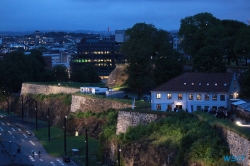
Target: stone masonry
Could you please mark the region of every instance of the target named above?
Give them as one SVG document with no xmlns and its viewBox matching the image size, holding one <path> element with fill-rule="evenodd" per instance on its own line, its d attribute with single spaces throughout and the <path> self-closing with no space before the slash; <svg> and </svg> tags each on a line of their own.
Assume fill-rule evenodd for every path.
<svg viewBox="0 0 250 166">
<path fill-rule="evenodd" d="M 127 104 L 111 100 L 110 100 L 103 98 L 93 98 L 85 96 L 81 96 L 73 95 L 72 96 L 71 112 L 75 112 L 80 111 L 84 112 L 87 111 L 98 112 L 105 111 L 110 108 L 117 109 L 127 108 L 131 108 L 131 104 Z"/>
<path fill-rule="evenodd" d="M 133 112 L 119 111 L 118 116 L 118 118 L 116 130 L 116 134 L 123 133 L 125 133 L 128 127 L 131 126 L 136 126 L 140 124 L 146 125 L 155 120 L 158 119 L 158 115 L 154 114 L 142 113 L 137 112 Z"/>
<path fill-rule="evenodd" d="M 58 86 L 54 86 L 40 85 L 24 83 L 22 84 L 21 95 L 24 94 L 46 94 L 44 95 L 53 94 L 64 93 L 71 94 L 77 92 L 81 91 L 80 90 L 79 88 L 73 88 Z"/>
<path fill-rule="evenodd" d="M 241 165 L 244 166 L 250 166 L 250 160 L 249 162 L 250 154 L 250 141 L 246 139 L 231 131 L 223 129 L 223 134 L 228 144 L 230 150 L 230 154 L 233 156 L 245 156 L 245 160 L 244 158 L 243 162 L 237 162 Z"/>
</svg>

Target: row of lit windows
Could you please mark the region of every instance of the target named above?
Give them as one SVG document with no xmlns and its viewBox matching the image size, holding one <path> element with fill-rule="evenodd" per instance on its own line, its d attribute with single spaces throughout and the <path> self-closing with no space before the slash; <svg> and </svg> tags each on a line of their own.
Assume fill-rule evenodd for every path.
<svg viewBox="0 0 250 166">
<path fill-rule="evenodd" d="M 210 100 L 210 96 L 209 94 L 205 94 L 204 96 L 204 100 L 208 101 Z M 202 100 L 202 95 L 200 94 L 196 94 L 196 100 Z M 189 94 L 188 97 L 189 100 L 194 100 L 194 94 Z M 212 100 L 215 101 L 217 101 L 217 96 L 216 94 L 212 94 L 214 95 L 210 95 L 212 96 Z M 182 100 L 183 98 L 183 94 L 179 93 L 178 96 L 178 100 Z M 220 101 L 225 101 L 225 95 L 220 95 Z M 172 99 L 172 94 L 170 93 L 167 94 L 167 99 L 170 99 L 168 100 Z M 161 94 L 159 93 L 157 93 L 156 96 L 157 99 L 161 99 Z"/>
<path fill-rule="evenodd" d="M 111 51 L 90 51 L 92 52 L 88 51 L 84 51 L 86 52 L 82 52 L 82 54 L 111 54 Z M 116 53 L 116 52 L 115 51 L 115 53 Z"/>
<path fill-rule="evenodd" d="M 110 59 L 74 59 L 73 62 L 112 62 L 112 60 Z"/>
</svg>

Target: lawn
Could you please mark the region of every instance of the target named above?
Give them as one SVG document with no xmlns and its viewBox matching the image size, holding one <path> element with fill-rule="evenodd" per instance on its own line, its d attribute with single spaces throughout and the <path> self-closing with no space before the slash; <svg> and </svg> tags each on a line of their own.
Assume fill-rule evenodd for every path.
<svg viewBox="0 0 250 166">
<path fill-rule="evenodd" d="M 39 128 L 38 131 L 33 131 L 38 139 L 40 140 L 40 142 L 46 150 L 49 155 L 53 156 L 60 157 L 64 156 L 64 130 L 57 127 L 51 127 L 50 130 L 50 134 L 51 138 L 49 143 L 48 138 L 48 129 L 46 128 Z M 66 147 L 67 151 L 67 155 L 72 156 L 71 148 L 72 149 L 78 149 L 79 151 L 79 156 L 77 157 L 80 163 L 85 163 L 85 157 L 86 159 L 85 152 L 86 152 L 85 135 L 77 136 L 73 136 L 68 133 L 67 134 L 66 140 L 67 142 Z M 98 165 L 97 157 L 98 153 L 99 145 L 99 141 L 96 139 L 90 137 L 88 138 L 89 142 L 89 164 L 92 165 Z"/>
</svg>

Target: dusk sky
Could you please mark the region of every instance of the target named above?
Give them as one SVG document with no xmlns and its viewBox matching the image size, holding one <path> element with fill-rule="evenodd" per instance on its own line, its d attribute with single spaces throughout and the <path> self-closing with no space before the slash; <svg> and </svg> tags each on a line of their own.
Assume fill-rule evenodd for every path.
<svg viewBox="0 0 250 166">
<path fill-rule="evenodd" d="M 217 18 L 222 19 L 238 20 L 247 24 L 247 22 L 250 18 L 250 0 L 0 0 L 0 31 L 14 31 L 57 30 L 85 30 L 106 31 L 110 26 L 110 31 L 119 30 L 124 30 L 131 27 L 138 22 L 144 22 L 148 24 L 154 24 L 157 28 L 167 30 L 178 30 L 180 26 L 180 19 L 203 12 L 208 12 Z"/>
</svg>

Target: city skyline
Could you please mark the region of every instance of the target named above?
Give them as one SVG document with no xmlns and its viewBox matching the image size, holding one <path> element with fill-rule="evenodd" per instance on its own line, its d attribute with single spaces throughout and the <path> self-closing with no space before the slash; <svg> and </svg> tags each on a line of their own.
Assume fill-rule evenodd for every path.
<svg viewBox="0 0 250 166">
<path fill-rule="evenodd" d="M 202 12 L 207 12 L 213 14 L 213 16 L 219 19 L 224 19 L 237 20 L 246 23 L 250 18 L 250 0 L 245 0 L 237 1 L 237 3 L 233 0 L 211 0 L 207 1 L 193 0 L 158 0 L 154 1 L 148 0 L 129 1 L 121 0 L 117 1 L 111 0 L 99 0 L 98 2 L 78 0 L 55 0 L 51 1 L 47 0 L 27 0 L 23 1 L 7 0 L 1 0 L 0 5 L 0 31 L 26 31 L 45 30 L 49 31 L 56 30 L 70 31 L 83 30 L 104 31 L 125 30 L 140 22 L 144 22 L 148 24 L 152 24 L 159 29 L 169 30 L 178 30 L 180 26 L 180 20 L 188 16 L 192 16 Z"/>
</svg>

